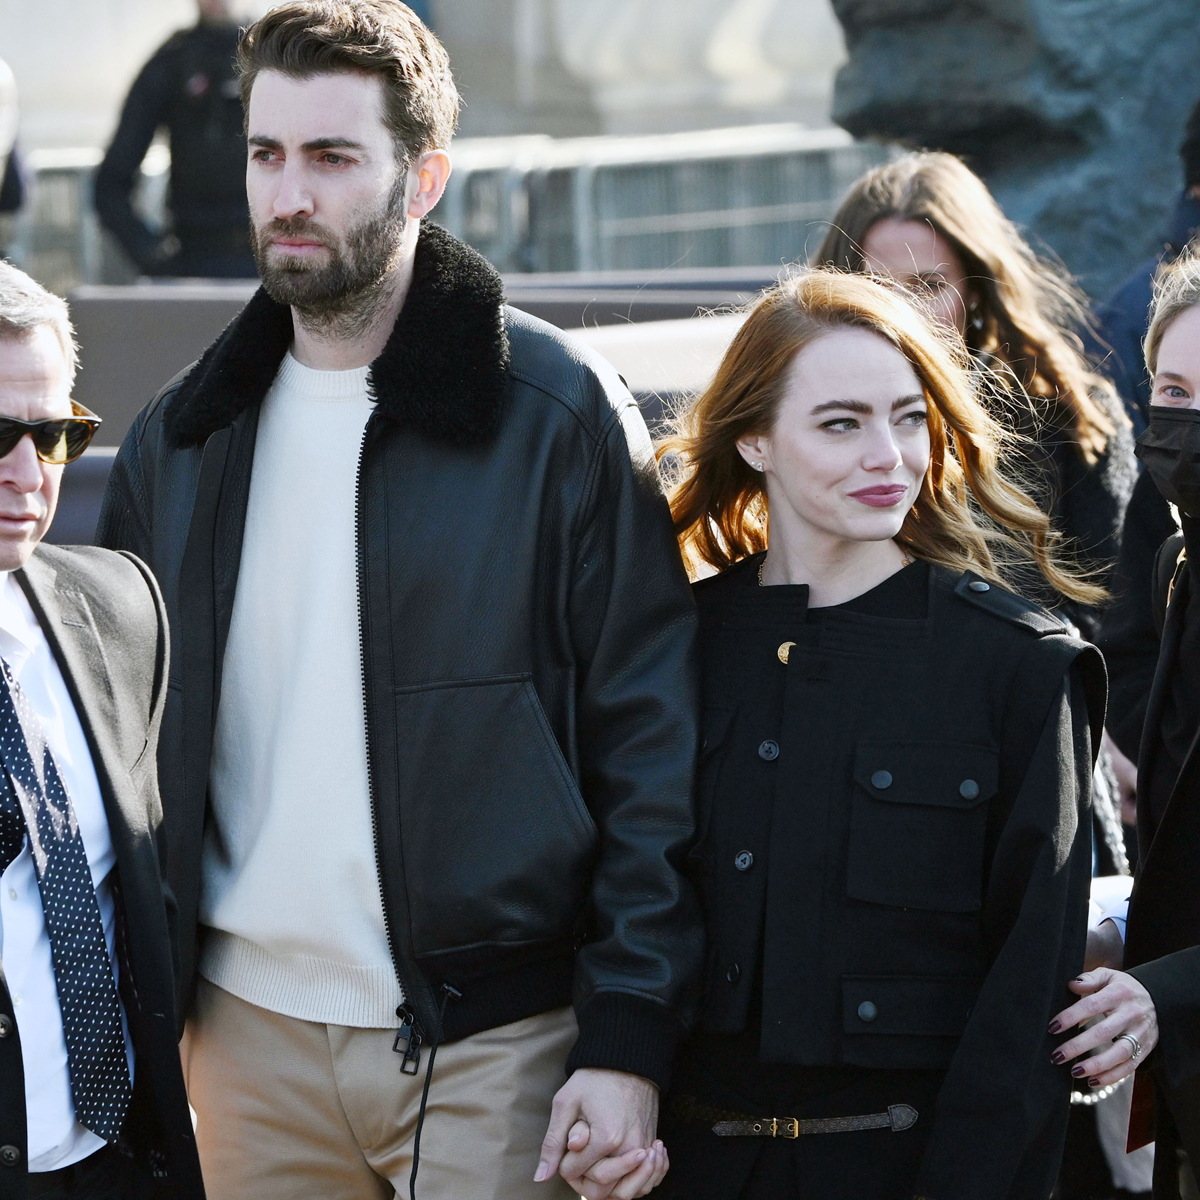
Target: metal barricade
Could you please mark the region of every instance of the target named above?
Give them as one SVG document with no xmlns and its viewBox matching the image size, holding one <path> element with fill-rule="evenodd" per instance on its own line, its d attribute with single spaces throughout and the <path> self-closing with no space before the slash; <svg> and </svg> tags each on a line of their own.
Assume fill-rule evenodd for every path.
<svg viewBox="0 0 1200 1200">
<path fill-rule="evenodd" d="M 454 175 L 436 218 L 507 272 L 547 272 L 757 265 L 792 261 L 804 256 L 811 234 L 832 214 L 842 193 L 861 172 L 891 157 L 888 146 L 857 142 L 840 129 L 813 130 L 799 125 L 768 125 L 663 135 L 631 137 L 463 139 L 454 146 Z"/>
</svg>

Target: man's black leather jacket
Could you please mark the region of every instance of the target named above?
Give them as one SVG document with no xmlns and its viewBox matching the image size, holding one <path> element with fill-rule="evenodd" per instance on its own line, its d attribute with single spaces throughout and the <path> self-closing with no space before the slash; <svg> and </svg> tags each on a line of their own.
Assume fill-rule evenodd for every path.
<svg viewBox="0 0 1200 1200">
<path fill-rule="evenodd" d="M 693 832 L 692 786 L 697 718 L 693 607 L 645 427 L 616 372 L 546 324 L 503 306 L 499 278 L 478 255 L 434 226 L 421 231 L 412 288 L 390 340 L 370 371 L 377 405 L 364 434 L 357 493 L 358 573 L 369 772 L 379 874 L 389 938 L 400 982 L 425 1038 L 453 1039 L 574 1002 L 581 1031 L 569 1066 L 610 1067 L 664 1081 L 680 1024 L 681 1005 L 700 966 L 702 933 L 697 906 L 677 867 Z M 173 633 L 172 675 L 159 759 L 170 846 L 169 873 L 180 907 L 183 1012 L 198 956 L 196 918 L 213 724 L 240 559 L 258 408 L 291 341 L 291 313 L 260 292 L 191 370 L 170 383 L 139 417 L 119 451 L 101 516 L 99 542 L 135 552 L 153 567 L 166 597 Z"/>
</svg>

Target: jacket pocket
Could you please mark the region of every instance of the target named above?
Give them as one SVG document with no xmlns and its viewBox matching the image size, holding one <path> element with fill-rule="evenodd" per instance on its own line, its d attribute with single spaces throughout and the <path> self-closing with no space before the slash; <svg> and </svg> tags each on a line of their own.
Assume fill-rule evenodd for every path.
<svg viewBox="0 0 1200 1200">
<path fill-rule="evenodd" d="M 979 979 L 954 977 L 846 976 L 842 980 L 842 1027 L 844 1033 L 895 1036 L 957 1037 L 963 1033 L 981 986 Z"/>
<path fill-rule="evenodd" d="M 400 778 L 420 788 L 402 798 L 401 831 L 415 954 L 424 956 L 490 944 L 526 945 L 568 936 L 584 904 L 598 832 L 551 728 L 528 674 L 403 687 L 395 693 Z"/>
<path fill-rule="evenodd" d="M 949 912 L 975 912 L 982 904 L 983 864 L 988 806 L 998 787 L 998 755 L 991 749 L 952 743 L 860 743 L 855 755 L 851 827 L 847 867 L 847 895 L 854 899 L 891 906 Z"/>
</svg>

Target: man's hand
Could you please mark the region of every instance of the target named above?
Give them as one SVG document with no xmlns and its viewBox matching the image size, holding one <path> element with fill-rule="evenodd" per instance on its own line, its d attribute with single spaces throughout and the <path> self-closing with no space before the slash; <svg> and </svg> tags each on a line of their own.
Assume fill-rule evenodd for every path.
<svg viewBox="0 0 1200 1200">
<path fill-rule="evenodd" d="M 665 1148 L 655 1140 L 659 1100 L 657 1087 L 644 1078 L 626 1073 L 599 1069 L 578 1069 L 556 1095 L 535 1181 L 543 1182 L 558 1171 L 571 1187 L 588 1200 L 630 1200 L 645 1195 L 664 1178 L 668 1164 Z"/>
<path fill-rule="evenodd" d="M 1124 945 L 1117 927 L 1113 920 L 1109 919 L 1101 922 L 1098 927 L 1088 930 L 1085 955 L 1085 971 L 1089 972 L 1098 968 L 1104 967 L 1120 971 L 1124 964 Z"/>
</svg>

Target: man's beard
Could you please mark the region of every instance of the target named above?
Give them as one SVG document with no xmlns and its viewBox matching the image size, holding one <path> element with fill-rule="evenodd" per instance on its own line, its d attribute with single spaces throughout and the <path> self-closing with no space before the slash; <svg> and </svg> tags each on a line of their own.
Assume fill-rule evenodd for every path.
<svg viewBox="0 0 1200 1200">
<path fill-rule="evenodd" d="M 366 333 L 390 297 L 389 276 L 396 261 L 407 222 L 405 195 L 406 172 L 402 170 L 383 210 L 350 229 L 342 244 L 326 229 L 305 217 L 273 220 L 252 234 L 255 259 L 264 289 L 276 302 L 293 307 L 302 326 L 323 338 L 352 339 Z M 268 254 L 276 237 L 304 237 L 318 241 L 330 251 L 328 261 L 320 265 L 296 257 Z"/>
</svg>

